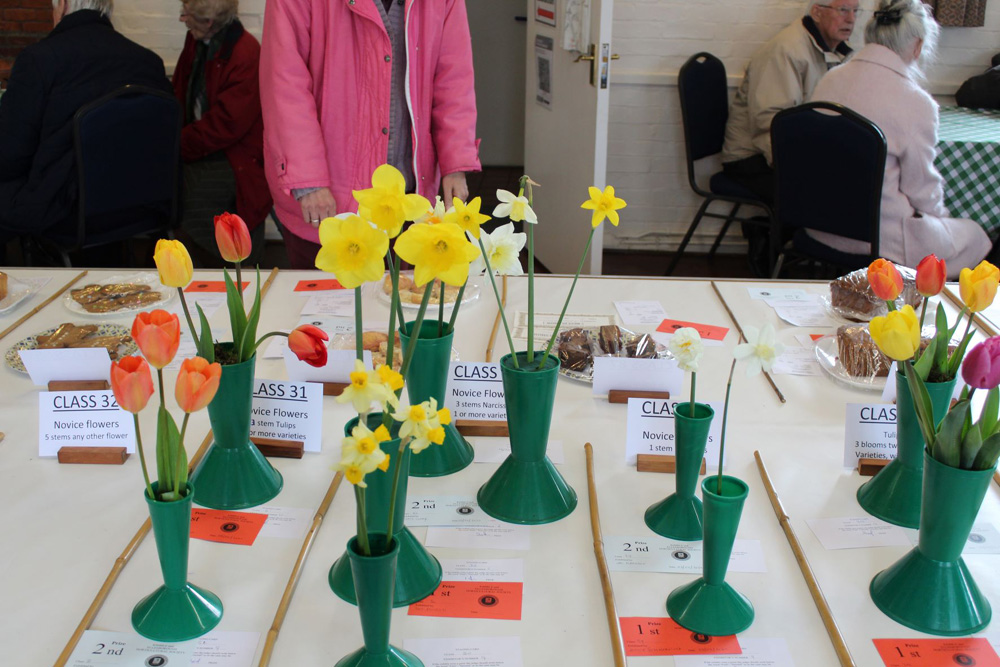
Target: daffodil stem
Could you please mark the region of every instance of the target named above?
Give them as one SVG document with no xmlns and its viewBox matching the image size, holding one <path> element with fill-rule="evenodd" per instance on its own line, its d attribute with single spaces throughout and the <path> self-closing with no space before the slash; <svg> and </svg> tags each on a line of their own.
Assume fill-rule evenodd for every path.
<svg viewBox="0 0 1000 667">
<path fill-rule="evenodd" d="M 180 486 L 180 481 L 182 476 L 182 472 L 184 447 L 184 440 L 187 426 L 189 421 L 190 413 L 185 412 L 179 437 L 177 444 L 177 448 L 176 463 L 174 473 L 173 485 L 178 499 L 182 497 Z"/>
<path fill-rule="evenodd" d="M 236 282 L 237 291 L 239 298 L 241 306 L 245 309 L 244 299 L 243 294 L 243 287 L 241 277 L 241 262 L 235 262 Z"/>
<path fill-rule="evenodd" d="M 445 289 L 445 283 L 441 280 L 440 286 L 439 297 L 438 320 L 438 337 L 442 337 L 442 330 L 444 315 Z"/>
<path fill-rule="evenodd" d="M 402 304 L 400 300 L 398 291 L 401 261 L 398 254 L 393 254 L 390 248 L 389 255 L 393 258 L 391 263 L 393 274 L 393 291 L 395 298 L 394 309 L 397 313 L 400 324 L 404 324 L 405 320 Z"/>
<path fill-rule="evenodd" d="M 417 316 L 410 331 L 412 345 L 408 346 L 405 352 L 400 372 L 405 381 L 409 368 L 413 358 L 422 325 L 424 319 L 432 290 L 429 286 L 424 292 L 423 298 L 418 311 Z"/>
<path fill-rule="evenodd" d="M 454 331 L 456 321 L 459 310 L 469 278 L 467 278 L 465 283 L 460 286 L 449 322 L 449 331 Z"/>
<path fill-rule="evenodd" d="M 534 261 L 533 224 L 525 220 L 525 225 L 527 233 L 528 259 L 528 307 L 527 341 L 526 362 L 529 364 L 533 363 L 534 357 Z M 533 207 L 533 197 L 529 179 L 522 175 L 519 196 L 523 196 L 525 185 L 527 185 L 529 207 Z M 512 348 L 512 354 L 516 357 Z"/>
<path fill-rule="evenodd" d="M 355 322 L 355 339 L 356 357 L 358 361 L 363 361 L 363 324 L 362 301 L 361 286 L 355 288 L 354 300 Z M 390 331 L 390 336 L 393 334 Z"/>
<path fill-rule="evenodd" d="M 726 432 L 729 403 L 733 376 L 736 363 L 735 357 L 732 362 L 727 382 L 723 413 L 720 441 L 720 450 L 718 463 L 717 486 L 717 495 L 722 495 L 722 480 L 724 468 L 724 459 Z"/>
<path fill-rule="evenodd" d="M 386 549 L 387 553 L 391 547 L 393 542 L 393 526 L 397 493 L 402 466 L 402 460 L 409 438 L 400 439 L 400 444 L 397 453 L 396 465 L 393 473 L 393 477 L 388 508 L 387 525 L 386 536 L 387 534 Z"/>
<path fill-rule="evenodd" d="M 389 368 L 393 368 L 393 363 L 395 348 L 394 344 L 395 340 L 397 307 L 399 307 L 399 293 L 398 289 L 399 281 L 400 260 L 398 255 L 393 257 L 392 263 L 390 269 L 390 275 L 392 286 L 389 326 L 386 356 L 386 363 Z M 401 327 L 404 323 L 401 315 L 399 321 Z"/>
<path fill-rule="evenodd" d="M 690 403 L 690 415 L 692 419 L 695 418 L 695 404 L 696 382 L 696 372 L 692 372 L 691 375 Z"/>
<path fill-rule="evenodd" d="M 366 507 L 365 488 L 355 485 L 355 490 L 357 510 L 357 540 L 358 546 L 364 556 L 372 556 L 369 542 L 367 528 Z"/>
<path fill-rule="evenodd" d="M 479 242 L 480 250 L 486 266 L 486 272 L 496 297 L 499 315 L 503 324 L 505 334 L 507 338 L 512 359 L 515 368 L 519 367 L 517 356 L 513 343 L 510 329 L 505 316 L 504 305 L 496 284 L 494 273 L 490 265 L 488 255 L 485 249 L 482 239 L 480 237 Z"/>
<path fill-rule="evenodd" d="M 133 413 L 134 423 L 138 450 L 142 471 L 147 489 L 147 494 L 149 498 L 155 500 L 155 496 L 149 479 L 142 442 L 138 413 Z"/>
<path fill-rule="evenodd" d="M 596 228 L 592 228 L 585 248 L 569 291 L 567 297 L 548 343 L 545 353 L 539 361 L 539 369 L 543 366 L 548 356 L 551 351 L 557 337 L 564 317 L 569 305 L 577 282 L 592 242 Z M 532 334 L 529 331 L 529 345 L 530 347 Z M 529 317 L 532 310 L 529 305 Z"/>
<path fill-rule="evenodd" d="M 199 340 L 198 335 L 185 298 L 183 288 L 178 287 L 177 289 L 185 316 L 193 338 L 197 346 Z"/>
</svg>

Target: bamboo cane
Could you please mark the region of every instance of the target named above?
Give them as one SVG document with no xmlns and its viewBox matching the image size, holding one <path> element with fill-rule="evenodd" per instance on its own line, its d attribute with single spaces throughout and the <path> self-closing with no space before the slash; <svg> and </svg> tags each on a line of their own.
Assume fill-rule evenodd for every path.
<svg viewBox="0 0 1000 667">
<path fill-rule="evenodd" d="M 601 529 L 596 486 L 594 474 L 593 448 L 590 442 L 584 444 L 586 459 L 590 515 L 594 550 L 603 592 L 607 619 L 611 640 L 615 667 L 626 667 L 626 660 L 620 626 L 610 575 L 605 556 L 603 539 Z"/>
<path fill-rule="evenodd" d="M 0 333 L 0 339 L 5 337 L 31 317 L 58 297 L 83 277 L 87 275 L 88 271 L 84 270 L 66 284 L 60 289 L 35 307 L 30 311 Z"/>
<path fill-rule="evenodd" d="M 790 523 L 789 517 L 785 511 L 767 472 L 765 464 L 759 451 L 755 451 L 754 456 L 763 482 L 775 514 L 792 550 L 811 595 L 834 647 L 842 667 L 857 667 L 830 609 L 825 597 L 820 588 L 810 565 Z"/>
<path fill-rule="evenodd" d="M 713 280 L 711 285 L 716 294 L 736 328 L 739 334 L 741 340 L 746 340 L 743 330 L 731 309 Z M 779 399 L 781 403 L 785 403 L 786 399 L 775 383 L 770 373 L 764 370 L 763 374 Z"/>
<path fill-rule="evenodd" d="M 485 354 L 485 361 L 490 363 L 492 356 L 493 350 L 499 327 L 501 320 L 501 313 L 506 304 L 508 286 L 507 275 L 502 275 L 502 292 L 501 301 L 498 305 L 498 310 L 496 315 L 488 342 Z"/>
</svg>

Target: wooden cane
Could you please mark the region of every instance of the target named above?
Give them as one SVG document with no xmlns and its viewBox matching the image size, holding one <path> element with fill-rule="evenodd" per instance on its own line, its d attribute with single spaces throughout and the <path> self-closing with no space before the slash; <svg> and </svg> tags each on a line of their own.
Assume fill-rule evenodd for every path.
<svg viewBox="0 0 1000 667">
<path fill-rule="evenodd" d="M 82 278 L 87 275 L 88 271 L 84 270 L 66 284 L 60 289 L 35 307 L 30 311 L 0 333 L 0 340 L 6 336 L 43 308 L 65 292 L 69 288 Z"/>
<path fill-rule="evenodd" d="M 713 280 L 711 285 L 716 294 L 736 328 L 739 334 L 741 340 L 746 340 L 743 330 L 731 309 Z M 781 403 L 785 403 L 786 399 L 775 383 L 769 372 L 764 371 L 763 374 L 779 399 Z"/>
<path fill-rule="evenodd" d="M 507 298 L 508 284 L 507 279 L 507 275 L 502 275 L 502 292 L 501 301 L 498 305 L 498 309 L 489 339 L 485 354 L 485 361 L 490 363 L 492 356 L 493 350 L 499 327 L 501 320 L 501 313 L 505 306 Z"/>
</svg>

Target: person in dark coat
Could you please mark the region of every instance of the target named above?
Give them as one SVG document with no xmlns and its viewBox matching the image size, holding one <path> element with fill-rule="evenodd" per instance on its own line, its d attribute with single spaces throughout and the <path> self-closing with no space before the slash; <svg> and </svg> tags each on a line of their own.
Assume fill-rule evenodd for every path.
<svg viewBox="0 0 1000 667">
<path fill-rule="evenodd" d="M 73 149 L 73 116 L 83 106 L 127 84 L 143 85 L 171 93 L 161 57 L 116 32 L 109 19 L 112 7 L 112 0 L 59 0 L 53 9 L 54 29 L 39 42 L 24 49 L 15 61 L 6 91 L 0 101 L 0 231 L 37 234 L 47 230 L 65 232 L 75 229 L 78 188 Z"/>
<path fill-rule="evenodd" d="M 960 106 L 970 108 L 993 109 L 1000 109 L 1000 52 L 992 57 L 991 68 L 982 74 L 970 78 L 963 83 L 955 95 L 956 103 Z"/>
</svg>

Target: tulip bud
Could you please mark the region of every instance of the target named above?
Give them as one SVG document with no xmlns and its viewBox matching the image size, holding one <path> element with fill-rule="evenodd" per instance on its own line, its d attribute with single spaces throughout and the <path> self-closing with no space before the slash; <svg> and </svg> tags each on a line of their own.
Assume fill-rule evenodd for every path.
<svg viewBox="0 0 1000 667">
<path fill-rule="evenodd" d="M 154 391 L 154 387 L 149 365 L 141 356 L 127 356 L 112 362 L 110 375 L 111 387 L 118 405 L 123 409 L 131 413 L 136 414 L 143 410 Z"/>
<path fill-rule="evenodd" d="M 872 262 L 868 269 L 867 276 L 871 287 L 876 296 L 883 301 L 892 302 L 898 297 L 902 290 L 903 286 L 902 276 L 893 264 L 882 257 Z"/>
<path fill-rule="evenodd" d="M 985 260 L 973 269 L 963 268 L 960 273 L 959 282 L 961 299 L 971 312 L 979 312 L 990 306 L 995 298 L 1000 278 L 1000 270 L 995 266 Z"/>
<path fill-rule="evenodd" d="M 907 305 L 896 311 L 890 311 L 886 316 L 873 318 L 869 325 L 869 332 L 876 345 L 889 357 L 897 361 L 911 359 L 919 348 L 920 342 L 920 336 L 919 323 L 916 314 L 911 306 Z"/>
<path fill-rule="evenodd" d="M 306 324 L 298 327 L 289 334 L 288 339 L 289 348 L 296 356 L 300 360 L 314 367 L 322 367 L 326 364 L 328 354 L 326 344 L 328 337 L 324 331 L 315 326 Z"/>
<path fill-rule="evenodd" d="M 962 376 L 968 386 L 980 389 L 991 389 L 1000 385 L 1000 337 L 992 337 L 973 347 L 966 356 L 962 364 Z"/>
<path fill-rule="evenodd" d="M 212 400 L 218 390 L 221 378 L 221 365 L 217 363 L 210 363 L 199 356 L 183 360 L 178 376 L 175 389 L 175 397 L 178 404 L 184 412 L 189 413 L 195 412 L 207 406 Z"/>
<path fill-rule="evenodd" d="M 186 248 L 180 241 L 164 239 L 159 239 L 154 250 L 154 262 L 158 270 L 160 281 L 164 286 L 182 288 L 188 285 L 192 279 L 193 269 L 192 260 Z"/>
<path fill-rule="evenodd" d="M 916 269 L 916 287 L 919 293 L 925 297 L 935 296 L 941 292 L 944 286 L 946 278 L 946 265 L 945 261 L 937 258 L 935 254 L 930 254 L 921 260 Z"/>
<path fill-rule="evenodd" d="M 228 262 L 237 263 L 241 262 L 251 254 L 252 244 L 248 228 L 240 216 L 226 212 L 218 216 L 214 216 L 215 236 L 218 248 L 223 259 Z"/>
<path fill-rule="evenodd" d="M 157 369 L 161 369 L 170 363 L 176 354 L 179 346 L 180 332 L 179 316 L 160 309 L 149 312 L 141 312 L 136 315 L 132 326 L 131 335 L 150 365 Z"/>
</svg>

